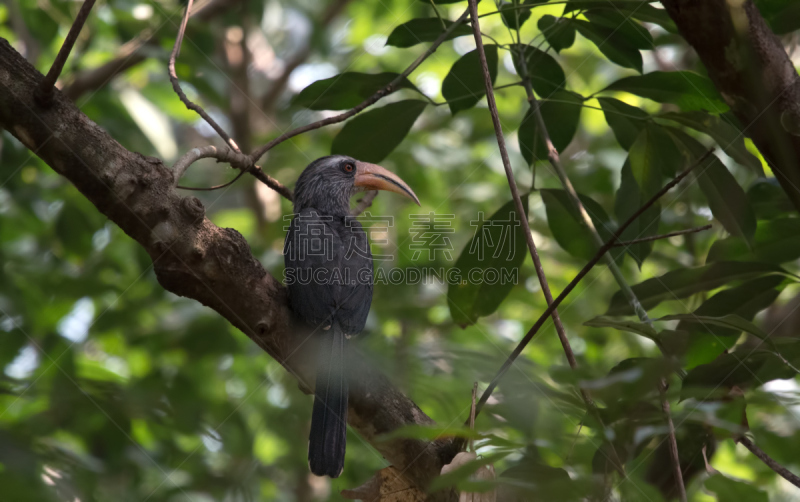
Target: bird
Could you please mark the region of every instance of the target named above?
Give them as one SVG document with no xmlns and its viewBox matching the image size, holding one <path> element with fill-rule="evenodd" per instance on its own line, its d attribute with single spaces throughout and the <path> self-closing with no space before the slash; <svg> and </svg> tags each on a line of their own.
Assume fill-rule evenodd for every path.
<svg viewBox="0 0 800 502">
<path fill-rule="evenodd" d="M 316 376 L 308 451 L 309 468 L 314 475 L 336 478 L 343 472 L 346 446 L 346 428 L 348 393 L 349 386 L 345 368 L 348 340 L 363 330 L 371 306 L 373 290 L 373 262 L 367 235 L 356 217 L 351 215 L 350 198 L 363 190 L 383 190 L 398 193 L 420 204 L 416 195 L 404 181 L 383 167 L 342 155 L 332 155 L 317 159 L 308 165 L 297 180 L 293 196 L 294 214 L 288 229 L 284 246 L 285 280 L 289 295 L 289 305 L 294 317 L 318 333 L 320 340 L 316 363 Z"/>
</svg>

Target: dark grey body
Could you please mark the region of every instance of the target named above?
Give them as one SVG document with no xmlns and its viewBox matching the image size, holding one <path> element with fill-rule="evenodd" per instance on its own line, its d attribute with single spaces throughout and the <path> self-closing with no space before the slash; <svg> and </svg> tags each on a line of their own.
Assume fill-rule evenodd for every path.
<svg viewBox="0 0 800 502">
<path fill-rule="evenodd" d="M 320 338 L 314 403 L 309 440 L 308 460 L 311 471 L 320 476 L 338 477 L 343 470 L 346 445 L 348 382 L 346 373 L 347 339 L 363 330 L 370 309 L 373 289 L 373 265 L 367 236 L 359 222 L 349 215 L 349 198 L 357 191 L 353 186 L 353 176 L 339 167 L 356 160 L 347 157 L 333 156 L 317 160 L 305 169 L 297 183 L 295 191 L 295 214 L 286 237 L 284 252 L 287 284 L 291 308 L 296 317 L 309 326 L 315 336 Z"/>
</svg>

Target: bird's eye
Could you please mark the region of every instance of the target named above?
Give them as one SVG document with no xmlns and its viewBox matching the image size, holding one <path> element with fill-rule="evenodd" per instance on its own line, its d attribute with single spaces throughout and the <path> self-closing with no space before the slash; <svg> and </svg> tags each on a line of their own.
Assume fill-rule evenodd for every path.
<svg viewBox="0 0 800 502">
<path fill-rule="evenodd" d="M 354 168 L 353 164 L 351 163 L 347 163 L 344 167 L 345 172 L 353 172 Z"/>
</svg>

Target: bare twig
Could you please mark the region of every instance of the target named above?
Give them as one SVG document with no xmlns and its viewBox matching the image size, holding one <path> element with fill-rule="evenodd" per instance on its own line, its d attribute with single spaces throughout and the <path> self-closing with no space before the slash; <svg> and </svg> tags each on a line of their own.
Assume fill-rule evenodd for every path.
<svg viewBox="0 0 800 502">
<path fill-rule="evenodd" d="M 489 72 L 480 30 L 480 24 L 477 12 L 477 0 L 469 0 L 468 4 L 471 15 L 472 27 L 484 80 L 488 105 L 507 180 L 516 209 L 520 216 L 528 248 L 533 261 L 537 276 L 548 305 L 552 304 L 553 298 L 533 239 L 528 220 L 513 173 L 508 155 L 495 100 L 491 76 Z M 558 312 L 554 309 L 552 313 L 552 319 L 570 365 L 573 369 L 578 366 L 571 348 Z"/>
<path fill-rule="evenodd" d="M 96 0 L 85 0 L 78 13 L 50 69 L 45 77 L 39 84 L 35 95 L 37 103 L 44 107 L 49 107 L 52 103 L 52 96 L 55 84 L 84 25 Z"/>
<path fill-rule="evenodd" d="M 255 150 L 250 156 L 253 162 L 257 162 L 263 155 L 277 145 L 297 135 L 329 125 L 341 122 L 357 114 L 386 96 L 397 90 L 398 85 L 431 55 L 435 52 L 441 43 L 459 26 L 464 22 L 470 11 L 466 10 L 459 19 L 450 25 L 431 45 L 425 52 L 421 55 L 394 80 L 358 105 L 347 112 L 312 123 L 286 132 L 264 145 Z"/>
<path fill-rule="evenodd" d="M 174 47 L 169 59 L 168 70 L 173 89 L 187 108 L 194 111 L 200 115 L 234 151 L 239 152 L 239 147 L 230 137 L 205 111 L 202 107 L 192 102 L 183 92 L 178 79 L 175 68 L 176 59 L 179 53 L 190 13 L 192 8 L 193 0 L 188 0 L 187 6 L 176 39 Z"/>
<path fill-rule="evenodd" d="M 476 410 L 476 403 L 478 383 L 477 381 L 474 381 L 471 397 L 471 404 L 470 415 L 468 421 L 470 430 L 474 431 L 475 424 Z M 469 442 L 469 450 L 474 452 L 474 442 L 472 437 L 470 437 Z"/>
<path fill-rule="evenodd" d="M 263 172 L 259 166 L 248 166 L 249 157 L 239 152 L 219 149 L 213 145 L 204 147 L 194 148 L 182 156 L 173 166 L 174 185 L 178 188 L 189 190 L 208 191 L 226 187 L 239 179 L 241 174 L 235 177 L 232 181 L 225 184 L 213 187 L 206 187 L 200 188 L 179 186 L 178 182 L 190 165 L 198 160 L 206 158 L 214 158 L 221 162 L 226 162 L 239 169 L 243 172 L 249 172 L 260 181 L 291 201 L 293 197 L 291 190 L 270 176 Z"/>
<path fill-rule="evenodd" d="M 379 193 L 377 190 L 371 190 L 366 193 L 362 198 L 363 199 L 358 200 L 357 205 L 351 210 L 351 215 L 355 216 L 359 215 L 372 205 L 373 202 Z"/>
<path fill-rule="evenodd" d="M 794 474 L 774 460 L 750 440 L 746 436 L 741 436 L 736 440 L 757 457 L 775 472 L 788 481 L 799 488 L 800 488 L 800 477 Z"/>
<path fill-rule="evenodd" d="M 644 242 L 647 242 L 665 239 L 676 236 L 699 232 L 713 228 L 711 223 L 703 226 L 682 230 L 672 232 L 664 234 L 636 239 L 628 241 L 617 242 L 613 247 L 625 247 Z"/>
<path fill-rule="evenodd" d="M 507 179 L 514 202 L 521 219 L 528 248 L 533 261 L 537 276 L 548 306 L 552 305 L 553 299 L 549 286 L 530 228 L 527 215 L 524 208 L 513 173 L 508 155 L 494 95 L 491 77 L 489 71 L 482 40 L 476 0 L 469 0 L 468 4 L 471 13 L 472 27 L 484 80 L 488 105 Z M 577 362 L 557 310 L 553 309 L 551 315 L 569 365 L 573 370 L 577 368 Z M 591 413 L 602 423 L 602 419 L 592 399 L 584 389 L 579 389 L 583 399 Z M 620 472 L 624 472 L 622 463 L 612 445 L 615 466 Z"/>
<path fill-rule="evenodd" d="M 679 456 L 674 424 L 671 416 L 670 405 L 666 395 L 666 391 L 668 387 L 665 379 L 662 379 L 658 386 L 662 405 L 662 410 L 664 414 L 668 429 L 668 443 L 670 456 L 672 463 L 673 473 L 675 478 L 675 482 L 681 502 L 686 502 L 687 498 Z"/>
<path fill-rule="evenodd" d="M 579 272 L 552 303 L 540 316 L 511 354 L 484 391 L 478 404 L 478 413 L 486 402 L 496 386 L 514 362 L 551 314 L 563 301 L 586 275 L 613 246 L 618 241 L 621 234 L 645 211 L 650 207 L 668 191 L 688 175 L 694 169 L 706 160 L 713 150 L 709 150 L 694 163 L 681 172 L 646 202 L 627 220 L 618 228 L 609 240 L 600 247 L 593 257 Z"/>
</svg>

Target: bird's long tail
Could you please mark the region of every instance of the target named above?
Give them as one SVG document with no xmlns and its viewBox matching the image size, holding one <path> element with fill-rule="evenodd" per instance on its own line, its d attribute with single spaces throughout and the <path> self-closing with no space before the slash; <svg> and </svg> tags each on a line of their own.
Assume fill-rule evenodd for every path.
<svg viewBox="0 0 800 502">
<path fill-rule="evenodd" d="M 344 372 L 346 336 L 335 321 L 329 332 L 325 334 L 325 341 L 320 344 L 319 350 L 314 402 L 309 440 L 308 460 L 311 472 L 319 476 L 326 475 L 336 479 L 343 471 L 346 445 L 347 404 L 348 396 L 348 382 Z"/>
</svg>

